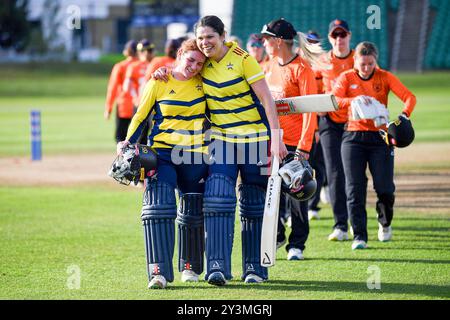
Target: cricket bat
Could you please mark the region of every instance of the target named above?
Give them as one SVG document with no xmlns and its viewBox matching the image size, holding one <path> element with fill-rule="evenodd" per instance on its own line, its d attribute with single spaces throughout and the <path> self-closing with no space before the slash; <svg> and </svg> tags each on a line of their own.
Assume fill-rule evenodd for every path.
<svg viewBox="0 0 450 320">
<path fill-rule="evenodd" d="M 338 110 L 338 105 L 334 95 L 330 94 L 315 94 L 311 95 L 307 95 L 303 96 L 292 97 L 276 100 L 275 103 L 277 108 L 278 114 L 283 115 L 294 113 L 321 112 L 332 112 Z"/>
<path fill-rule="evenodd" d="M 273 156 L 273 161 L 271 175 L 269 178 L 267 187 L 264 211 L 262 227 L 261 240 L 260 264 L 264 267 L 269 267 L 275 265 L 276 253 L 276 247 L 277 231 L 279 210 L 281 187 L 281 178 L 278 174 L 279 166 L 279 160 L 277 156 Z"/>
</svg>

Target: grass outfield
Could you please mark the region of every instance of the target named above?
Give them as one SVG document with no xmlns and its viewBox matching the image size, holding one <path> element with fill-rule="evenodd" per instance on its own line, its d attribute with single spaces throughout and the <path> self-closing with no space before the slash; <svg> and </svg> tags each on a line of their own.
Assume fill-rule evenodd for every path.
<svg viewBox="0 0 450 320">
<path fill-rule="evenodd" d="M 0 201 L 0 299 L 220 299 L 429 299 L 450 299 L 450 233 L 449 215 L 425 214 L 397 211 L 394 221 L 394 240 L 389 243 L 381 243 L 376 240 L 377 223 L 374 210 L 369 210 L 369 250 L 355 252 L 350 249 L 351 242 L 335 243 L 326 240 L 332 224 L 331 212 L 328 207 L 321 211 L 321 220 L 312 222 L 304 261 L 287 261 L 284 249 L 278 251 L 278 260 L 276 266 L 270 269 L 270 281 L 261 285 L 246 285 L 239 280 L 241 270 L 240 225 L 236 219 L 233 259 L 233 279 L 225 288 L 212 287 L 203 281 L 196 284 L 181 284 L 179 272 L 175 272 L 176 281 L 163 291 L 153 291 L 146 289 L 147 281 L 143 238 L 139 214 L 140 210 L 141 190 L 133 188 L 101 186 L 97 187 L 37 188 L 16 187 L 12 188 L 0 187 L 0 196 L 4 201 Z M 380 268 L 381 290 L 368 290 L 367 283 L 372 268 Z M 68 289 L 73 272 L 73 265 L 81 271 L 80 289 Z"/>
<path fill-rule="evenodd" d="M 245 285 L 239 280 L 241 267 L 240 228 L 237 216 L 233 257 L 233 279 L 228 286 L 221 288 L 213 287 L 202 282 L 195 284 L 182 284 L 176 271 L 176 281 L 163 291 L 151 291 L 147 289 L 144 245 L 140 219 L 141 189 L 114 185 L 39 187 L 10 187 L 0 183 L 0 299 L 229 299 L 450 299 L 450 209 L 423 212 L 398 209 L 393 222 L 394 240 L 388 244 L 376 241 L 377 224 L 375 210 L 369 208 L 369 250 L 354 252 L 350 249 L 351 242 L 333 243 L 326 240 L 333 223 L 330 209 L 327 205 L 321 212 L 321 220 L 312 222 L 304 261 L 288 262 L 284 251 L 279 249 L 277 265 L 270 269 L 270 281 L 261 285 Z M 70 65 L 51 64 L 46 65 L 0 66 L 0 157 L 29 156 L 29 110 L 40 109 L 42 113 L 43 157 L 50 154 L 103 153 L 114 153 L 114 122 L 102 119 L 107 81 L 111 65 L 78 64 Z M 450 104 L 450 73 L 434 73 L 420 74 L 401 74 L 400 78 L 418 97 L 418 105 L 412 117 L 416 132 L 416 142 L 450 142 L 450 114 L 447 109 Z M 367 280 L 373 267 L 381 272 L 381 290 L 368 290 Z M 392 96 L 389 107 L 393 116 L 401 111 L 401 103 Z M 75 276 L 76 270 L 81 270 L 80 289 L 69 289 Z M 449 165 L 436 162 L 436 166 L 447 170 Z"/>
</svg>

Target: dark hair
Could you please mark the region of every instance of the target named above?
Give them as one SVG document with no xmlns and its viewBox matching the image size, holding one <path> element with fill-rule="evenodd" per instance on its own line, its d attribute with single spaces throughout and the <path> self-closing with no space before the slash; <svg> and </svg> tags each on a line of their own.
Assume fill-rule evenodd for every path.
<svg viewBox="0 0 450 320">
<path fill-rule="evenodd" d="M 224 35 L 225 29 L 225 27 L 221 19 L 216 16 L 212 15 L 208 15 L 201 18 L 194 26 L 194 33 L 196 33 L 197 28 L 200 27 L 209 27 L 211 28 L 221 36 Z"/>
<path fill-rule="evenodd" d="M 374 56 L 375 59 L 378 59 L 378 52 L 377 48 L 374 43 L 368 42 L 360 42 L 355 49 L 355 53 L 358 55 L 365 56 Z"/>
</svg>

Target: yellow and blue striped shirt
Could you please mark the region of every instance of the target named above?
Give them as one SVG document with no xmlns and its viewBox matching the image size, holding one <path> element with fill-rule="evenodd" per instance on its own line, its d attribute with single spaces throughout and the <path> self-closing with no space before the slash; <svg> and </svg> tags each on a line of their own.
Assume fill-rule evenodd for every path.
<svg viewBox="0 0 450 320">
<path fill-rule="evenodd" d="M 150 144 L 153 148 L 174 148 L 175 146 L 182 147 L 184 151 L 201 152 L 206 152 L 203 125 L 205 118 L 206 103 L 201 78 L 198 76 L 185 81 L 179 81 L 169 74 L 169 79 L 167 83 L 162 81 L 150 80 L 145 86 L 138 109 L 129 126 L 126 139 L 132 143 L 135 143 L 139 137 L 145 122 L 150 113 L 154 112 L 153 121 L 153 127 L 149 136 Z"/>
<path fill-rule="evenodd" d="M 264 78 L 264 74 L 260 66 L 255 59 L 242 49 L 234 42 L 225 44 L 230 48 L 219 63 L 209 58 L 202 69 L 203 85 L 212 124 L 212 138 L 226 141 L 239 143 L 264 141 L 269 139 L 268 121 L 263 107 L 253 90 L 251 89 L 250 84 Z"/>
</svg>

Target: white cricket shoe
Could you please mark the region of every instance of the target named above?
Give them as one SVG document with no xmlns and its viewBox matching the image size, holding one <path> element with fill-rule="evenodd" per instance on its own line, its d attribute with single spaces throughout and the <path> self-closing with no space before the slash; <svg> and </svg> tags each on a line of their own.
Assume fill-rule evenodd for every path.
<svg viewBox="0 0 450 320">
<path fill-rule="evenodd" d="M 245 283 L 260 283 L 264 282 L 264 279 L 259 276 L 255 274 L 248 274 L 245 278 Z"/>
<path fill-rule="evenodd" d="M 167 284 L 167 282 L 164 276 L 160 275 L 157 275 L 153 277 L 149 283 L 148 288 L 151 289 L 162 289 L 166 288 Z"/>
<path fill-rule="evenodd" d="M 378 236 L 379 241 L 384 242 L 390 241 L 392 238 L 392 228 L 391 226 L 387 227 L 384 227 L 380 224 L 379 223 Z"/>
<path fill-rule="evenodd" d="M 337 228 L 335 229 L 334 229 L 332 233 L 328 236 L 328 240 L 331 241 L 344 241 L 349 239 L 348 234 L 348 233 L 341 230 Z"/>
<path fill-rule="evenodd" d="M 352 250 L 365 249 L 368 247 L 366 242 L 362 240 L 354 240 L 352 244 Z"/>
<path fill-rule="evenodd" d="M 303 260 L 304 258 L 301 250 L 297 248 L 292 248 L 288 250 L 287 260 L 291 261 L 296 260 Z"/>
<path fill-rule="evenodd" d="M 313 220 L 319 220 L 320 218 L 317 210 L 308 210 L 308 218 L 310 221 Z"/>
<path fill-rule="evenodd" d="M 329 190 L 328 186 L 324 186 L 321 188 L 320 197 L 320 201 L 325 204 L 331 203 L 330 202 Z"/>
<path fill-rule="evenodd" d="M 194 272 L 195 271 L 189 270 L 183 270 L 181 277 L 181 281 L 184 282 L 198 282 L 199 280 L 199 275 Z"/>
</svg>

